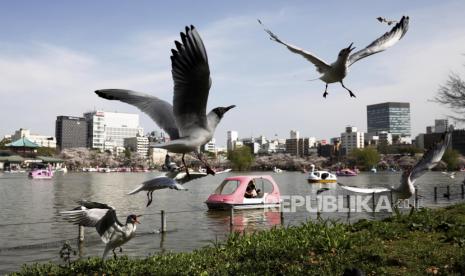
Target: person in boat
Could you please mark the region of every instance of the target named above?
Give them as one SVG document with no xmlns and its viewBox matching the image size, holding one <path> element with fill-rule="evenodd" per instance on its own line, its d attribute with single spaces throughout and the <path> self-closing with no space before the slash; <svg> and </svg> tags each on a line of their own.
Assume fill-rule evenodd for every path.
<svg viewBox="0 0 465 276">
<path fill-rule="evenodd" d="M 246 189 L 246 191 L 244 195 L 245 198 L 254 198 L 258 196 L 258 193 L 255 187 L 255 184 L 253 180 L 251 180 L 248 185 Z"/>
</svg>

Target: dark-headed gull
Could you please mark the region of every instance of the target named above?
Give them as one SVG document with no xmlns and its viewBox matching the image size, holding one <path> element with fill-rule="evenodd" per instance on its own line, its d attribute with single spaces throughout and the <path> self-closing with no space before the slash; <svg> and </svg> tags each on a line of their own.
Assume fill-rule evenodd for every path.
<svg viewBox="0 0 465 276">
<path fill-rule="evenodd" d="M 202 161 L 207 168 L 208 173 L 214 174 L 214 172 L 202 158 L 199 148 L 212 139 L 215 129 L 227 111 L 235 107 L 234 105 L 214 108 L 207 115 L 206 110 L 211 81 L 207 53 L 201 38 L 194 26 L 185 28 L 185 33 L 181 33 L 181 42 L 175 41 L 176 49 L 172 49 L 171 61 L 172 65 L 172 75 L 174 83 L 173 105 L 156 97 L 135 91 L 119 89 L 106 89 L 94 91 L 100 97 L 111 100 L 119 100 L 134 105 L 147 114 L 170 136 L 170 141 L 155 146 L 159 148 L 164 148 L 171 152 L 183 154 L 182 158 L 187 174 L 188 170 L 183 157 L 186 153 L 195 152 L 200 161 Z"/>
<path fill-rule="evenodd" d="M 441 160 L 444 153 L 451 142 L 452 131 L 452 127 L 444 133 L 440 141 L 434 144 L 412 168 L 403 172 L 401 179 L 401 183 L 398 187 L 384 188 L 361 188 L 349 186 L 339 183 L 338 183 L 341 188 L 358 193 L 365 193 L 369 194 L 376 193 L 389 192 L 391 191 L 396 194 L 398 199 L 409 199 L 415 192 L 414 182 L 426 172 L 436 166 Z"/>
<path fill-rule="evenodd" d="M 60 212 L 66 220 L 79 225 L 89 227 L 95 227 L 102 240 L 106 245 L 103 255 L 103 260 L 111 249 L 115 255 L 115 249 L 119 247 L 122 252 L 121 246 L 130 240 L 135 234 L 136 228 L 136 224 L 140 223 L 137 218 L 141 216 L 132 214 L 127 216 L 126 223 L 122 224 L 118 219 L 114 208 L 106 204 L 84 200 L 77 202 L 81 205 L 73 210 Z"/>
<path fill-rule="evenodd" d="M 146 207 L 147 207 L 152 203 L 153 199 L 153 192 L 157 190 L 166 189 L 183 190 L 187 191 L 188 190 L 181 185 L 193 180 L 204 177 L 208 175 L 206 172 L 202 172 L 194 171 L 190 170 L 188 175 L 186 172 L 178 170 L 172 170 L 164 175 L 158 176 L 154 178 L 144 182 L 133 190 L 127 194 L 132 195 L 142 191 L 147 191 L 147 199 L 148 199 Z M 232 171 L 229 169 L 221 171 L 217 171 L 216 174 L 220 174 Z"/>
<path fill-rule="evenodd" d="M 287 43 L 278 38 L 274 33 L 264 26 L 259 19 L 258 22 L 265 27 L 265 31 L 270 35 L 270 39 L 284 45 L 292 52 L 300 55 L 315 65 L 318 72 L 323 74 L 318 78 L 327 84 L 323 95 L 326 99 L 328 84 L 338 82 L 349 92 L 351 97 L 355 97 L 354 93 L 346 87 L 344 86 L 343 81 L 347 74 L 349 66 L 361 59 L 371 55 L 385 50 L 396 43 L 404 36 L 408 29 L 409 17 L 403 16 L 399 23 L 398 23 L 390 30 L 363 49 L 352 54 L 351 53 L 355 48 L 352 42 L 348 47 L 343 49 L 339 52 L 337 60 L 331 64 L 324 61 L 312 53 Z"/>
</svg>

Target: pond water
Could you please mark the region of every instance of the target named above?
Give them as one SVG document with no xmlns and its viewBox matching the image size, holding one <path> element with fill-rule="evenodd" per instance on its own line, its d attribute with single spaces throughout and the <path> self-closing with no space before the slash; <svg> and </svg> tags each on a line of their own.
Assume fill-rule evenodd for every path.
<svg viewBox="0 0 465 276">
<path fill-rule="evenodd" d="M 159 252 L 170 251 L 190 251 L 226 238 L 230 231 L 255 231 L 282 225 L 296 225 L 308 220 L 317 219 L 317 212 L 309 212 L 305 206 L 298 207 L 295 212 L 285 212 L 281 221 L 281 214 L 275 210 L 249 210 L 235 211 L 233 229 L 229 228 L 229 211 L 209 211 L 204 202 L 225 177 L 239 174 L 233 173 L 205 177 L 184 184 L 188 191 L 164 190 L 154 192 L 153 204 L 146 209 L 146 194 L 125 195 L 139 184 L 160 174 L 159 172 L 147 173 L 78 173 L 56 174 L 52 180 L 30 180 L 25 173 L 11 174 L 0 172 L 0 274 L 18 270 L 23 263 L 59 261 L 59 252 L 64 241 L 69 240 L 73 248 L 77 249 L 76 239 L 78 235 L 78 227 L 62 220 L 59 215 L 60 211 L 72 209 L 77 206 L 75 202 L 81 199 L 106 203 L 116 208 L 120 220 L 125 221 L 125 217 L 131 213 L 145 215 L 140 219 L 142 224 L 138 225 L 136 237 L 123 246 L 123 253 L 133 256 L 145 256 Z M 416 182 L 419 187 L 420 205 L 431 207 L 447 205 L 461 200 L 461 186 L 465 173 L 458 173 L 455 179 L 449 178 L 438 172 L 429 172 Z M 244 174 L 270 174 L 278 184 L 283 196 L 310 196 L 313 203 L 317 200 L 315 196 L 318 189 L 325 187 L 331 189 L 323 195 L 348 195 L 346 191 L 339 188 L 337 184 L 307 184 L 306 174 L 295 172 L 274 173 L 270 172 L 252 172 Z M 382 172 L 377 174 L 363 173 L 355 177 L 339 177 L 339 182 L 362 187 L 388 186 L 398 186 L 401 173 Z M 94 229 L 87 228 L 85 232 L 85 241 L 79 252 L 80 256 L 101 256 L 104 246 Z M 390 215 L 385 212 L 376 213 L 368 212 L 330 212 L 320 214 L 323 219 L 329 218 L 344 221 L 355 221 L 362 218 L 373 219 L 380 218 Z M 167 214 L 167 232 L 160 235 L 160 210 L 165 210 Z M 442 197 L 450 184 L 450 200 Z M 438 200 L 434 201 L 434 187 L 438 187 Z"/>
</svg>

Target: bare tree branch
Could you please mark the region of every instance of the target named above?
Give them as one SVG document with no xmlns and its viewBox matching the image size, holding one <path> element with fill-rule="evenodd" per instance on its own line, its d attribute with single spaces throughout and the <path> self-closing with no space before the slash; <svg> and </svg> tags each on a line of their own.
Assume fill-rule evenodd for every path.
<svg viewBox="0 0 465 276">
<path fill-rule="evenodd" d="M 451 73 L 447 82 L 443 85 L 441 85 L 436 96 L 433 100 L 450 108 L 450 110 L 456 114 L 448 116 L 456 121 L 465 122 L 465 82 L 459 75 L 455 73 Z"/>
</svg>

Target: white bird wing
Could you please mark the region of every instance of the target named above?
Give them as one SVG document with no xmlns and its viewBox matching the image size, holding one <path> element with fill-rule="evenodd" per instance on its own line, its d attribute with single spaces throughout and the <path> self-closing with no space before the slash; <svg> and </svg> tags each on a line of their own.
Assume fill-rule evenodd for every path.
<svg viewBox="0 0 465 276">
<path fill-rule="evenodd" d="M 409 16 L 403 16 L 401 20 L 390 30 L 363 49 L 352 54 L 350 56 L 348 60 L 348 67 L 354 63 L 359 60 L 369 56 L 373 54 L 381 52 L 392 46 L 400 40 L 404 36 L 408 29 L 409 23 Z"/>
<path fill-rule="evenodd" d="M 441 160 L 446 150 L 451 143 L 452 137 L 453 127 L 451 129 L 445 132 L 441 138 L 441 140 L 434 144 L 422 157 L 414 166 L 411 170 L 411 172 L 409 176 L 411 181 L 413 182 L 423 175 L 427 171 L 431 169 L 437 165 Z"/>
<path fill-rule="evenodd" d="M 173 111 L 173 106 L 169 103 L 156 97 L 139 92 L 121 89 L 104 89 L 95 91 L 96 94 L 101 97 L 110 100 L 118 100 L 135 106 L 148 115 L 164 130 L 166 131 L 172 140 L 179 138 L 179 134 Z"/>
<path fill-rule="evenodd" d="M 174 85 L 173 110 L 175 118 L 181 137 L 189 136 L 200 128 L 207 129 L 208 125 L 207 121 L 206 110 L 211 80 L 207 54 L 203 42 L 193 25 L 186 27 L 185 33 L 180 33 L 182 43 L 175 41 L 176 49 L 172 49 L 172 54 L 171 58 L 172 66 L 172 74 Z"/>
<path fill-rule="evenodd" d="M 378 193 L 386 192 L 390 191 L 390 189 L 381 187 L 375 188 L 362 188 L 344 185 L 345 184 L 338 183 L 339 186 L 344 189 L 350 191 L 358 193 L 363 193 L 367 194 Z"/>
<path fill-rule="evenodd" d="M 111 207 L 105 204 L 99 203 L 97 202 L 81 201 L 81 206 L 72 211 L 68 211 L 60 212 L 64 217 L 64 218 L 72 223 L 88 227 L 95 227 L 103 242 L 108 243 L 111 237 L 115 231 L 122 232 L 121 226 L 123 226 L 118 220 L 116 215 L 116 211 Z"/>
<path fill-rule="evenodd" d="M 287 43 L 278 38 L 279 37 L 269 30 L 258 18 L 258 22 L 264 27 L 265 32 L 266 32 L 270 35 L 270 39 L 284 45 L 292 52 L 300 55 L 312 63 L 316 66 L 316 70 L 320 73 L 324 73 L 331 68 L 331 65 L 330 65 L 312 53 L 304 50 L 296 46 Z"/>
</svg>

